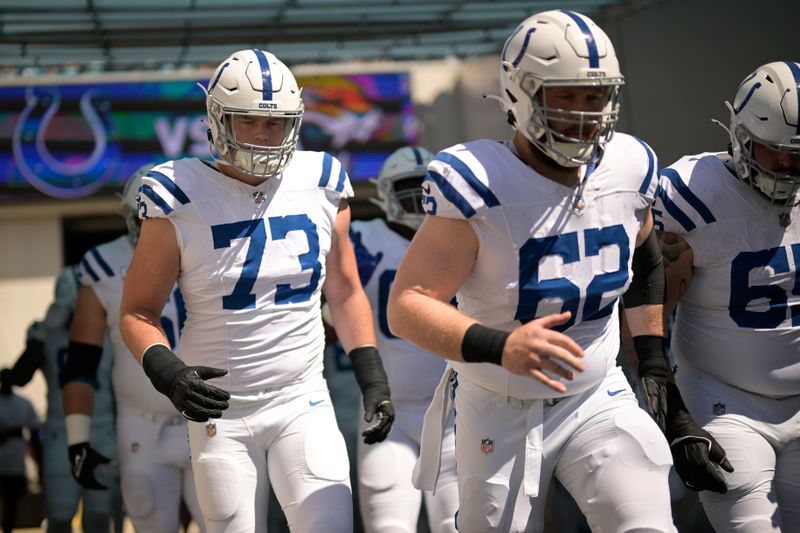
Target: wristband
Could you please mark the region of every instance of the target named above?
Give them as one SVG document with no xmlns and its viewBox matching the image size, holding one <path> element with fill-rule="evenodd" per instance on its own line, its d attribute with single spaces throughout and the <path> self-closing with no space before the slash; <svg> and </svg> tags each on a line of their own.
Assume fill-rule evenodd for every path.
<svg viewBox="0 0 800 533">
<path fill-rule="evenodd" d="M 85 414 L 75 413 L 73 414 L 65 415 L 65 423 L 67 438 L 67 442 L 68 446 L 89 441 L 90 435 L 91 417 Z"/>
<path fill-rule="evenodd" d="M 162 344 L 154 344 L 147 348 L 142 356 L 142 366 L 145 373 L 158 391 L 171 398 L 171 392 L 172 385 L 175 379 L 186 366 L 169 348 Z"/>
<path fill-rule="evenodd" d="M 666 359 L 664 346 L 665 338 L 660 336 L 650 335 L 640 335 L 632 338 L 637 358 L 639 362 L 638 371 L 640 377 L 647 375 L 664 378 L 669 378 L 671 374 L 668 360 Z"/>
<path fill-rule="evenodd" d="M 501 365 L 503 349 L 510 332 L 500 330 L 483 326 L 482 324 L 475 323 L 468 328 L 462 340 L 461 349 L 462 356 L 465 362 L 476 363 L 483 362 Z"/>
</svg>

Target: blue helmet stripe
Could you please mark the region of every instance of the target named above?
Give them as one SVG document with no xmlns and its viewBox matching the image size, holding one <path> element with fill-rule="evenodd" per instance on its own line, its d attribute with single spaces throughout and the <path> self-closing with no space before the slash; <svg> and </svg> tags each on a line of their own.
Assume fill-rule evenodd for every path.
<svg viewBox="0 0 800 533">
<path fill-rule="evenodd" d="M 489 188 L 479 180 L 468 166 L 455 156 L 446 152 L 440 152 L 435 158 L 435 160 L 441 161 L 447 164 L 457 171 L 467 183 L 483 200 L 487 207 L 492 207 L 500 205 L 499 201 Z"/>
<path fill-rule="evenodd" d="M 262 82 L 262 90 L 263 100 L 272 100 L 273 96 L 272 77 L 267 56 L 264 52 L 258 49 L 252 49 L 258 59 L 261 70 Z"/>
<path fill-rule="evenodd" d="M 599 55 L 596 41 L 591 31 L 585 21 L 576 13 L 565 10 L 560 11 L 573 19 L 578 27 L 586 38 L 589 56 L 589 64 L 590 68 L 599 68 Z"/>
<path fill-rule="evenodd" d="M 422 161 L 423 162 L 421 153 L 417 147 L 411 147 L 415 157 L 416 163 L 418 165 L 422 165 Z"/>
<path fill-rule="evenodd" d="M 660 171 L 661 175 L 666 177 L 678 193 L 683 197 L 686 202 L 694 208 L 701 217 L 705 223 L 709 224 L 717 221 L 711 212 L 707 207 L 689 188 L 684 182 L 676 170 L 669 168 L 665 168 Z"/>
<path fill-rule="evenodd" d="M 534 27 L 529 29 L 525 36 L 523 44 L 517 56 L 512 63 L 513 66 L 516 67 L 518 66 L 528 48 L 531 36 L 535 32 L 537 28 Z"/>
<path fill-rule="evenodd" d="M 796 128 L 796 133 L 800 135 L 800 66 L 795 62 L 787 62 L 786 63 L 790 70 L 794 78 L 796 86 L 798 116 L 794 117 L 797 121 Z M 786 120 L 790 117 L 785 117 Z"/>
<path fill-rule="evenodd" d="M 445 198 L 453 204 L 463 214 L 465 218 L 470 218 L 475 215 L 475 211 L 469 204 L 469 203 L 444 177 L 437 173 L 429 170 L 424 181 L 431 181 L 435 183 Z"/>
<path fill-rule="evenodd" d="M 738 108 L 734 108 L 734 112 L 737 116 L 746 105 L 749 101 L 753 94 L 757 89 L 761 87 L 761 83 L 758 82 L 753 85 L 741 104 Z"/>
<path fill-rule="evenodd" d="M 154 179 L 160 184 L 183 205 L 190 203 L 190 199 L 188 197 L 176 183 L 166 176 L 166 175 L 156 171 L 150 171 L 147 175 L 147 177 Z"/>
<path fill-rule="evenodd" d="M 108 264 L 99 253 L 96 248 L 93 248 L 89 251 L 104 272 L 108 277 L 114 277 L 114 272 Z"/>
<path fill-rule="evenodd" d="M 94 282 L 98 282 L 99 281 L 99 277 L 94 271 L 88 262 L 85 257 L 83 257 L 80 263 L 83 268 L 87 272 Z"/>
<path fill-rule="evenodd" d="M 207 89 L 209 93 L 212 91 L 218 82 L 221 76 L 225 69 L 229 66 L 229 62 L 226 62 L 220 69 L 220 70 L 216 77 Z"/>
<path fill-rule="evenodd" d="M 327 153 L 323 153 L 323 160 L 322 171 L 318 185 L 318 187 L 326 187 L 330 180 L 331 174 L 332 160 L 332 156 Z"/>
</svg>

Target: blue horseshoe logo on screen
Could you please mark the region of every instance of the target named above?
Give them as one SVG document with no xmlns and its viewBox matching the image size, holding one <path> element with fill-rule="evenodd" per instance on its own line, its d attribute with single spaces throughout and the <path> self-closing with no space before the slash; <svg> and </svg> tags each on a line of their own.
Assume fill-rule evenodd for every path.
<svg viewBox="0 0 800 533">
<path fill-rule="evenodd" d="M 57 198 L 76 198 L 90 195 L 102 187 L 112 177 L 115 165 L 109 163 L 119 160 L 120 150 L 118 143 L 109 143 L 107 114 L 110 106 L 96 95 L 96 89 L 89 89 L 81 95 L 79 103 L 80 114 L 89 126 L 94 145 L 89 155 L 72 153 L 58 159 L 48 150 L 46 136 L 51 122 L 61 106 L 61 95 L 57 87 L 40 88 L 30 87 L 25 94 L 26 106 L 21 113 L 15 128 L 12 141 L 14 158 L 21 173 L 28 182 L 42 193 Z"/>
</svg>

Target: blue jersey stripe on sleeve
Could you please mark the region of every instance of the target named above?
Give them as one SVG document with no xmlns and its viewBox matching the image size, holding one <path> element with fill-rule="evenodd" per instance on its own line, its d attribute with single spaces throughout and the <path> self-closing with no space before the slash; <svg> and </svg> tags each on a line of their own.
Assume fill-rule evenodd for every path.
<svg viewBox="0 0 800 533">
<path fill-rule="evenodd" d="M 190 199 L 186 195 L 175 182 L 170 179 L 165 175 L 156 171 L 150 171 L 146 176 L 156 180 L 160 184 L 169 192 L 183 205 L 190 203 Z"/>
<path fill-rule="evenodd" d="M 91 248 L 90 252 L 101 268 L 108 277 L 114 277 L 114 272 L 108 264 L 104 259 L 99 253 L 96 248 Z"/>
<path fill-rule="evenodd" d="M 436 184 L 446 199 L 456 206 L 463 215 L 467 218 L 474 216 L 476 212 L 469 204 L 467 201 L 444 177 L 437 173 L 429 171 L 425 179 L 431 181 Z"/>
<path fill-rule="evenodd" d="M 340 170 L 337 184 L 335 188 L 335 192 L 343 192 L 345 183 L 346 172 L 343 163 L 342 165 L 340 161 Z"/>
<path fill-rule="evenodd" d="M 88 262 L 85 257 L 81 259 L 81 265 L 84 269 L 87 272 L 94 282 L 98 282 L 100 278 L 99 277 L 93 270 Z"/>
<path fill-rule="evenodd" d="M 688 187 L 683 181 L 678 173 L 674 169 L 666 168 L 660 171 L 661 175 L 666 176 L 669 180 L 675 189 L 686 202 L 694 208 L 706 224 L 715 222 L 716 220 L 712 213 L 706 206 Z"/>
<path fill-rule="evenodd" d="M 489 188 L 480 181 L 466 164 L 455 156 L 446 152 L 440 152 L 435 158 L 435 160 L 441 161 L 449 165 L 461 175 L 467 183 L 483 200 L 488 207 L 498 206 L 499 202 L 495 195 L 489 189 Z"/>
<path fill-rule="evenodd" d="M 643 195 L 647 192 L 650 186 L 652 179 L 655 174 L 654 172 L 655 158 L 653 153 L 649 146 L 637 137 L 631 136 L 643 146 L 648 158 L 648 168 L 644 179 L 640 187 L 638 192 Z"/>
<path fill-rule="evenodd" d="M 151 186 L 145 184 L 140 187 L 140 193 L 142 194 L 152 201 L 156 206 L 160 208 L 165 215 L 169 215 L 173 210 L 155 191 Z"/>
<path fill-rule="evenodd" d="M 697 227 L 692 221 L 668 196 L 666 192 L 663 188 L 659 187 L 656 194 L 662 200 L 664 207 L 673 219 L 681 225 L 686 232 L 691 231 Z"/>
<path fill-rule="evenodd" d="M 332 156 L 329 154 L 324 152 L 323 157 L 322 171 L 318 185 L 320 187 L 326 187 L 331 178 Z"/>
</svg>

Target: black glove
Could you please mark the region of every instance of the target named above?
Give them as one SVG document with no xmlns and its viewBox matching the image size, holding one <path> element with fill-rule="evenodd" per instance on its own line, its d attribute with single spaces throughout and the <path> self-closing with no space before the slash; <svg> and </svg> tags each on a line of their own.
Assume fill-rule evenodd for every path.
<svg viewBox="0 0 800 533">
<path fill-rule="evenodd" d="M 727 493 L 727 486 L 719 468 L 731 473 L 735 470 L 725 456 L 725 451 L 717 442 L 713 436 L 694 422 L 684 404 L 677 387 L 674 383 L 668 383 L 668 404 L 669 413 L 666 436 L 670 444 L 676 471 L 686 486 L 696 491 L 707 490 L 723 494 Z"/>
<path fill-rule="evenodd" d="M 354 349 L 348 354 L 352 362 L 356 379 L 362 392 L 364 408 L 364 420 L 370 423 L 377 414 L 377 422 L 362 433 L 365 444 L 372 444 L 383 441 L 389 435 L 395 416 L 395 412 L 391 400 L 387 376 L 383 368 L 379 353 L 374 346 L 365 346 Z"/>
<path fill-rule="evenodd" d="M 669 364 L 665 356 L 664 343 L 664 337 L 641 335 L 633 338 L 634 345 L 639 363 L 638 369 L 643 398 L 648 411 L 659 427 L 662 433 L 666 431 L 667 409 L 667 384 L 671 371 Z"/>
<path fill-rule="evenodd" d="M 101 490 L 105 490 L 108 488 L 96 480 L 94 473 L 95 468 L 99 465 L 110 463 L 111 460 L 93 449 L 88 442 L 81 442 L 69 446 L 68 451 L 71 470 L 73 476 L 82 487 L 88 489 Z"/>
<path fill-rule="evenodd" d="M 227 374 L 226 370 L 203 366 L 188 366 L 164 345 L 153 345 L 143 353 L 142 364 L 144 371 L 157 390 L 169 398 L 178 411 L 187 419 L 196 422 L 204 422 L 211 418 L 218 418 L 222 416 L 222 411 L 228 408 L 229 393 L 215 386 L 207 384 L 204 380 L 223 376 Z"/>
</svg>

